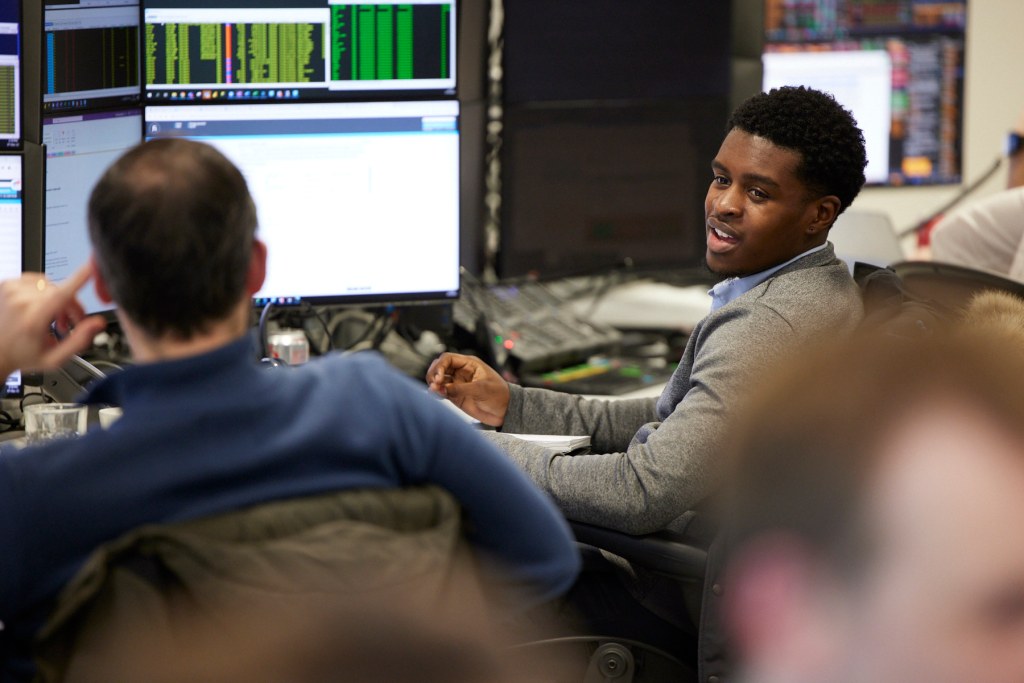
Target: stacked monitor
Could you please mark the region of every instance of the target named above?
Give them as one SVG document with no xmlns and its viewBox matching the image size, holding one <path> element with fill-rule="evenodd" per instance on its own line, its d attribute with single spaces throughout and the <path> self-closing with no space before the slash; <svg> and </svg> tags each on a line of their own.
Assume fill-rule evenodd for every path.
<svg viewBox="0 0 1024 683">
<path fill-rule="evenodd" d="M 86 225 L 87 205 L 90 192 L 104 170 L 120 154 L 142 141 L 141 80 L 139 61 L 140 6 L 138 0 L 46 0 L 43 17 L 42 141 L 46 150 L 44 269 L 49 278 L 60 282 L 88 260 L 91 250 Z M 101 303 L 90 285 L 79 294 L 83 304 L 90 314 L 109 310 L 109 306 Z"/>
<path fill-rule="evenodd" d="M 122 153 L 144 139 L 172 136 L 193 138 L 216 146 L 243 170 L 257 204 L 260 237 L 268 244 L 270 257 L 267 284 L 257 296 L 257 303 L 346 303 L 441 300 L 457 297 L 459 282 L 459 109 L 456 97 L 456 6 L 454 0 L 428 0 L 351 4 L 334 0 L 221 0 L 211 5 L 203 0 L 46 0 L 44 16 L 43 139 L 47 151 L 45 266 L 48 276 L 60 281 L 88 259 L 87 200 L 99 176 Z M 88 312 L 105 310 L 90 288 L 82 296 Z"/>
<path fill-rule="evenodd" d="M 20 277 L 23 267 L 23 164 L 21 155 L 0 155 L 0 281 Z M 20 373 L 16 373 L 6 379 L 3 397 L 20 395 L 21 389 Z"/>
<path fill-rule="evenodd" d="M 20 149 L 22 140 L 21 121 L 21 23 L 20 0 L 0 0 L 0 151 Z"/>
<path fill-rule="evenodd" d="M 918 185 L 960 182 L 962 135 L 966 0 L 765 0 L 764 89 L 785 85 L 806 85 L 833 92 L 839 101 L 852 110 L 865 134 L 868 154 L 867 180 L 869 184 Z"/>
<path fill-rule="evenodd" d="M 23 157 L 15 152 L 23 147 L 22 122 L 21 60 L 22 56 L 21 13 L 20 0 L 0 0 L 0 280 L 19 277 L 23 269 L 24 210 L 23 205 Z M 2 396 L 18 396 L 21 392 L 20 372 L 6 378 Z"/>
<path fill-rule="evenodd" d="M 86 219 L 88 200 L 92 189 L 106 168 L 124 152 L 141 141 L 142 116 L 141 109 L 137 108 L 65 112 L 58 116 L 50 115 L 43 119 L 43 139 L 47 156 L 46 181 L 46 227 L 44 261 L 46 275 L 56 281 L 63 280 L 86 262 L 91 252 Z M 79 296 L 87 312 L 101 312 L 109 307 L 100 302 L 91 286 L 86 286 Z"/>
<path fill-rule="evenodd" d="M 199 0 L 143 0 L 145 137 L 182 137 L 202 141 L 217 147 L 243 171 L 255 200 L 260 224 L 259 235 L 269 249 L 268 277 L 256 303 L 348 303 L 452 299 L 459 290 L 459 107 L 455 95 L 455 1 L 349 3 L 330 0 L 220 2 L 216 9 Z"/>
<path fill-rule="evenodd" d="M 44 38 L 43 47 L 46 65 L 43 77 L 43 109 L 46 114 L 72 110 L 92 110 L 138 103 L 140 91 L 139 56 L 139 0 L 47 0 L 44 13 Z"/>
<path fill-rule="evenodd" d="M 731 3 L 700 0 L 518 0 L 504 4 L 501 144 L 492 151 L 500 161 L 501 182 L 499 275 L 506 278 L 525 276 L 551 278 L 596 273 L 626 266 L 671 277 L 706 277 L 701 269 L 705 237 L 703 198 L 711 178 L 710 164 L 721 140 L 730 91 Z"/>
<path fill-rule="evenodd" d="M 18 155 L 0 155 L 0 281 L 19 277 L 22 271 L 23 235 L 22 229 L 23 221 L 23 202 L 22 157 Z"/>
<path fill-rule="evenodd" d="M 387 92 L 455 94 L 455 9 L 452 1 L 434 0 L 406 3 L 371 3 L 355 4 L 325 0 L 314 2 L 252 1 L 219 4 L 215 9 L 197 0 L 146 0 L 144 10 L 146 99 L 180 101 L 238 99 L 249 101 L 314 100 Z"/>
</svg>

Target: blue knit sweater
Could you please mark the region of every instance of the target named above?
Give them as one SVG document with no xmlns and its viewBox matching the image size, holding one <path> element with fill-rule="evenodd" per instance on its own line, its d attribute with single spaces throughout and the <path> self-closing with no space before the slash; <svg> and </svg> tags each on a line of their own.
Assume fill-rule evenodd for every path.
<svg viewBox="0 0 1024 683">
<path fill-rule="evenodd" d="M 328 357 L 297 368 L 261 368 L 254 362 L 248 340 L 241 340 L 206 354 L 182 360 L 134 367 L 100 382 L 86 401 L 122 405 L 125 416 L 106 431 L 93 431 L 79 439 L 33 448 L 0 450 L 0 656 L 1 680 L 26 680 L 31 676 L 30 641 L 51 610 L 56 595 L 98 545 L 140 525 L 199 518 L 263 502 L 344 489 L 394 487 L 430 483 L 446 488 L 459 500 L 472 530 L 470 539 L 495 568 L 535 587 L 538 598 L 551 598 L 568 589 L 578 570 L 578 560 L 567 525 L 548 497 L 535 488 L 518 468 L 418 385 L 397 373 L 375 354 Z"/>
</svg>

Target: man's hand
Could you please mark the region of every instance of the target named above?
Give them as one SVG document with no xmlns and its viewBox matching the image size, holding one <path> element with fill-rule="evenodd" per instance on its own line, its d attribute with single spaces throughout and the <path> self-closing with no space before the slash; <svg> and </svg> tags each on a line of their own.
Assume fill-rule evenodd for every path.
<svg viewBox="0 0 1024 683">
<path fill-rule="evenodd" d="M 430 390 L 447 398 L 469 415 L 490 426 L 499 427 L 503 424 L 510 399 L 510 391 L 507 383 L 497 372 L 475 357 L 449 353 L 444 353 L 434 360 L 427 372 L 426 380 Z"/>
<path fill-rule="evenodd" d="M 47 370 L 59 367 L 71 356 L 89 346 L 92 340 L 107 325 L 101 316 L 84 317 L 84 312 L 75 294 L 90 278 L 91 266 L 85 265 L 59 285 L 49 282 L 41 273 L 25 273 L 20 278 L 0 282 L 0 375 L 5 376 L 16 370 Z M 59 343 L 52 333 L 50 325 L 55 323 L 58 332 L 65 336 Z"/>
</svg>

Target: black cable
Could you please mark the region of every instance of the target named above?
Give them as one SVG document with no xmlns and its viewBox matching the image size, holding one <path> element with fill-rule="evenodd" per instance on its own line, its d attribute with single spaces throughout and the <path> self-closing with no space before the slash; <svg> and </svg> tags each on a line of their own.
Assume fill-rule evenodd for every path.
<svg viewBox="0 0 1024 683">
<path fill-rule="evenodd" d="M 29 393 L 24 395 L 19 402 L 19 410 L 23 413 L 26 406 L 26 400 L 33 397 L 39 397 L 43 400 L 29 405 L 33 405 L 56 402 L 55 399 L 44 391 L 37 392 Z"/>
<path fill-rule="evenodd" d="M 394 328 L 396 323 L 394 315 L 390 317 L 386 318 L 379 331 L 378 334 L 371 343 L 371 349 L 378 349 Z"/>
<path fill-rule="evenodd" d="M 384 318 L 386 311 L 381 310 L 376 314 L 372 320 L 368 322 L 366 327 L 361 335 L 354 341 L 347 346 L 344 350 L 350 350 L 367 340 L 373 338 L 375 335 L 374 329 L 379 323 L 383 324 Z"/>
<path fill-rule="evenodd" d="M 14 418 L 10 413 L 5 410 L 0 410 L 0 434 L 17 430 L 21 425 L 21 421 Z"/>
<path fill-rule="evenodd" d="M 314 318 L 321 324 L 325 337 L 326 348 L 315 348 L 316 355 L 322 356 L 333 350 L 333 339 L 327 322 L 324 318 L 321 311 L 319 311 L 306 301 L 302 301 L 301 305 L 303 309 L 303 328 L 305 328 L 305 319 Z M 310 339 L 312 349 L 312 339 L 311 335 L 307 335 Z"/>
<path fill-rule="evenodd" d="M 268 342 L 267 328 L 267 324 L 271 310 L 273 306 L 272 302 L 268 301 L 261 313 L 259 320 L 258 327 L 259 339 L 261 347 L 261 354 L 264 359 L 270 357 Z"/>
</svg>

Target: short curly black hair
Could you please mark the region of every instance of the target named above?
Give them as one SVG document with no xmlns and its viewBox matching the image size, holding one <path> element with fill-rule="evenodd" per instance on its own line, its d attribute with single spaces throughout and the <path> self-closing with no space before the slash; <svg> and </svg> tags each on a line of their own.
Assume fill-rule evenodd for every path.
<svg viewBox="0 0 1024 683">
<path fill-rule="evenodd" d="M 796 171 L 798 178 L 817 194 L 837 196 L 841 203 L 839 214 L 851 204 L 865 182 L 864 169 L 867 162 L 863 135 L 850 111 L 838 103 L 831 94 L 806 87 L 785 86 L 752 96 L 736 108 L 728 122 L 726 132 L 738 129 L 765 139 L 778 146 L 793 150 L 801 155 L 802 161 Z"/>
</svg>

